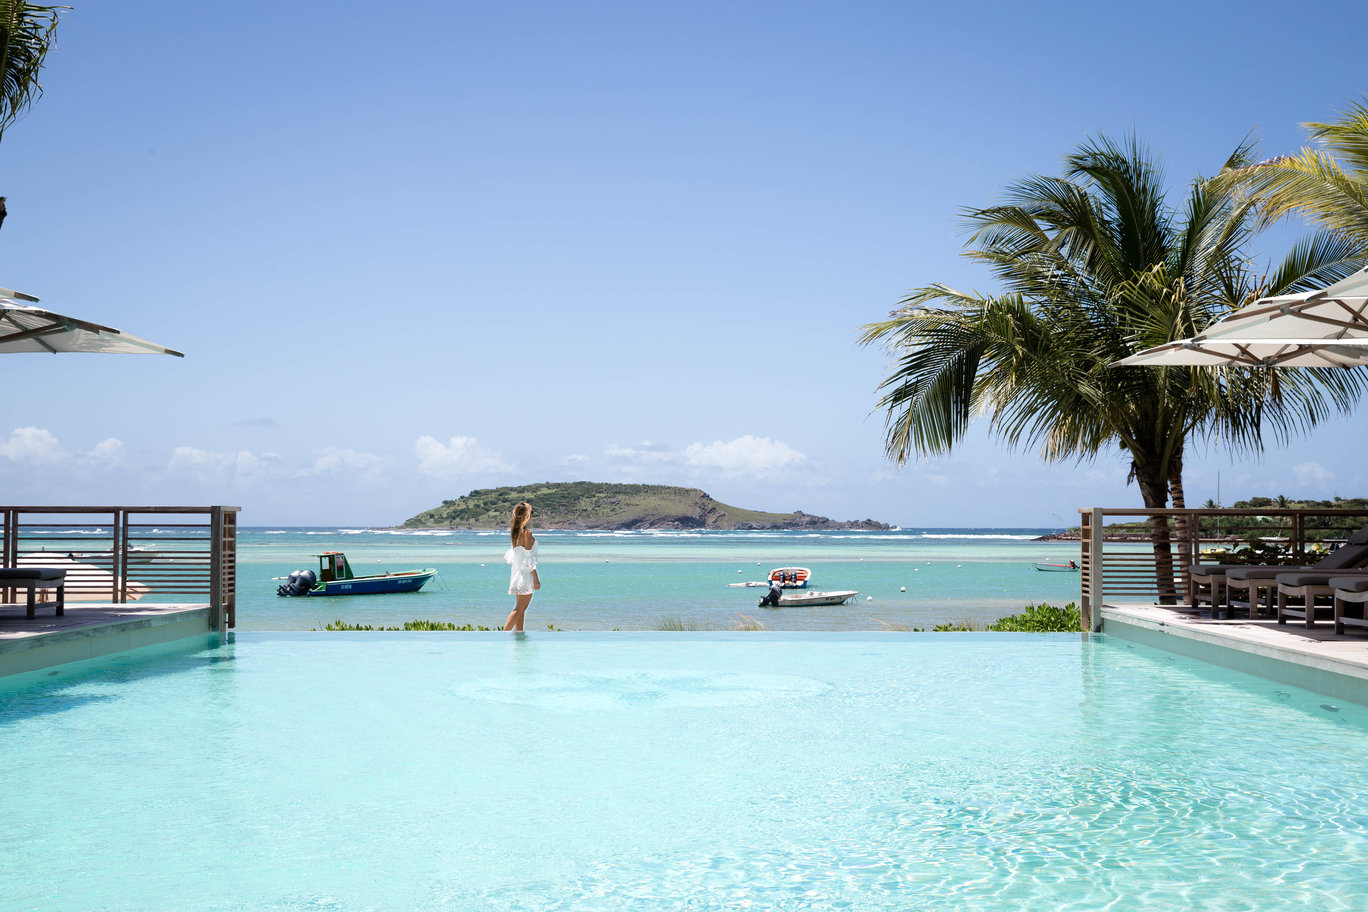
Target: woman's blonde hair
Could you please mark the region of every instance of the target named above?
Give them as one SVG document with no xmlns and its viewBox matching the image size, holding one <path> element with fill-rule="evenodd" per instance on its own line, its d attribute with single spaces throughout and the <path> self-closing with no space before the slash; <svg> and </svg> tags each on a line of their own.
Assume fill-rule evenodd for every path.
<svg viewBox="0 0 1368 912">
<path fill-rule="evenodd" d="M 517 504 L 513 511 L 510 529 L 512 544 L 517 547 L 522 533 L 526 528 L 530 520 L 531 512 L 531 504 L 525 501 Z"/>
</svg>

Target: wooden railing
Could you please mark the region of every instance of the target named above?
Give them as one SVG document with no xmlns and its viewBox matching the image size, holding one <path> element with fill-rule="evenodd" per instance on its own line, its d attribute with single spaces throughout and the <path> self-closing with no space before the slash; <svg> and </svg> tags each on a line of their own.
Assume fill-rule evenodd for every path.
<svg viewBox="0 0 1368 912">
<path fill-rule="evenodd" d="M 1335 547 L 1356 528 L 1368 524 L 1368 514 L 1347 510 L 1325 509 L 1161 509 L 1081 508 L 1081 611 L 1084 629 L 1099 630 L 1103 601 L 1150 601 L 1161 604 L 1187 604 L 1190 579 L 1188 569 L 1193 563 L 1314 563 L 1320 554 Z M 1133 541 L 1118 541 L 1117 523 L 1148 522 Z"/>
<path fill-rule="evenodd" d="M 0 506 L 0 566 L 52 566 L 66 569 L 66 598 L 69 602 L 92 601 L 122 604 L 131 600 L 204 602 L 211 606 L 211 628 L 220 629 L 235 627 L 237 513 L 241 508 L 226 506 Z M 6 601 L 14 601 L 15 591 L 5 588 L 0 595 Z"/>
</svg>

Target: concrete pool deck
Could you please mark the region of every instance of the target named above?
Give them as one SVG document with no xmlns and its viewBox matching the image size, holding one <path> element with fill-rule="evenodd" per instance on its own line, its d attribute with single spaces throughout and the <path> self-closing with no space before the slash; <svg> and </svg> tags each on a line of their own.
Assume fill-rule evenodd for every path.
<svg viewBox="0 0 1368 912">
<path fill-rule="evenodd" d="M 36 618 L 25 618 L 26 606 L 21 602 L 0 604 L 0 677 L 103 656 L 210 632 L 210 607 L 206 604 L 66 603 L 64 616 L 55 616 L 52 602 L 38 603 Z"/>
<path fill-rule="evenodd" d="M 1242 671 L 1246 673 L 1368 706 L 1368 634 L 1356 633 L 1335 636 L 1331 621 L 1319 621 L 1311 629 L 1294 620 L 1280 626 L 1274 618 L 1243 618 L 1216 620 L 1187 611 L 1147 604 L 1119 604 L 1102 606 L 1102 633 Z"/>
</svg>

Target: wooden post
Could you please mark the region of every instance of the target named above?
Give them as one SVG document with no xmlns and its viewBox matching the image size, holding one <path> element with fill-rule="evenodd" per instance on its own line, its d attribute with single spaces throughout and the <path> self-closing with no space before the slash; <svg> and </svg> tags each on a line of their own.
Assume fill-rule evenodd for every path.
<svg viewBox="0 0 1368 912">
<path fill-rule="evenodd" d="M 239 508 L 225 509 L 222 541 L 224 568 L 220 591 L 223 599 L 226 617 L 226 627 L 230 629 L 236 627 L 236 573 L 237 565 L 236 556 L 237 516 Z"/>
<path fill-rule="evenodd" d="M 210 629 L 219 631 L 223 630 L 222 588 L 223 565 L 222 544 L 223 507 L 214 505 L 211 510 L 210 573 Z"/>
<path fill-rule="evenodd" d="M 128 602 L 128 545 L 128 512 L 120 508 L 115 510 L 114 517 L 115 541 L 114 552 L 114 572 L 117 578 L 116 582 L 117 590 L 115 601 L 121 604 Z"/>
<path fill-rule="evenodd" d="M 4 512 L 4 530 L 3 549 L 0 557 L 3 561 L 0 566 L 9 567 L 17 567 L 17 510 L 13 508 L 6 508 Z M 11 588 L 5 587 L 0 593 L 0 598 L 9 603 L 13 596 Z"/>
<path fill-rule="evenodd" d="M 1091 571 L 1089 575 L 1089 588 L 1090 628 L 1092 632 L 1100 632 L 1102 625 L 1102 609 L 1104 593 L 1103 577 L 1104 573 L 1103 560 L 1103 509 L 1094 507 L 1091 511 L 1089 548 L 1091 561 Z"/>
</svg>

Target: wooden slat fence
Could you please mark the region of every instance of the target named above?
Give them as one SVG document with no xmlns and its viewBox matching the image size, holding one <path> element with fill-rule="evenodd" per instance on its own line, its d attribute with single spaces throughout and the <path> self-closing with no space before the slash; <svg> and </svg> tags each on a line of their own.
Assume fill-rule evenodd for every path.
<svg viewBox="0 0 1368 912">
<path fill-rule="evenodd" d="M 1101 606 L 1106 602 L 1153 602 L 1161 604 L 1186 604 L 1189 580 L 1188 567 L 1194 562 L 1219 563 L 1233 562 L 1229 552 L 1249 548 L 1245 563 L 1314 563 L 1319 555 L 1334 548 L 1357 527 L 1368 524 L 1368 513 L 1335 509 L 1269 508 L 1249 509 L 1163 509 L 1081 508 L 1081 602 L 1084 627 L 1099 630 Z M 1117 541 L 1117 524 L 1146 522 L 1150 525 L 1129 541 Z M 1152 530 L 1156 531 L 1161 544 L 1156 547 Z"/>
<path fill-rule="evenodd" d="M 215 630 L 235 625 L 237 506 L 0 506 L 0 563 L 4 566 L 52 566 L 66 569 L 66 598 L 68 602 L 95 601 L 122 604 L 133 600 L 202 602 L 218 609 L 211 614 Z M 2 589 L 0 595 L 6 602 L 15 600 L 14 589 Z"/>
</svg>

